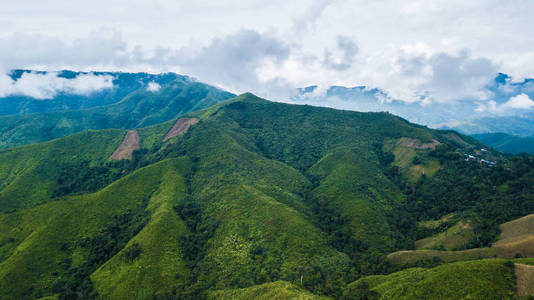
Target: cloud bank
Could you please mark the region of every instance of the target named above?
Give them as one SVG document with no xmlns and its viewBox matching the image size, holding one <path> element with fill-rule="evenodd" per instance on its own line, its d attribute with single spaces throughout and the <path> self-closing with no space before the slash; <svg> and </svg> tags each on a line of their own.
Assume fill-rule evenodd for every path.
<svg viewBox="0 0 534 300">
<path fill-rule="evenodd" d="M 67 93 L 81 95 L 87 95 L 105 89 L 113 88 L 113 77 L 108 75 L 96 75 L 92 73 L 85 74 L 81 74 L 76 77 L 71 79 L 59 77 L 57 72 L 39 73 L 31 72 L 29 73 L 23 73 L 21 77 L 16 80 L 5 74 L 0 74 L 0 97 L 4 97 L 13 95 L 26 96 L 42 100 L 54 98 L 59 93 Z"/>
<path fill-rule="evenodd" d="M 188 75 L 237 93 L 249 91 L 274 100 L 288 101 L 295 88 L 318 85 L 313 94 L 317 97 L 332 85 L 366 86 L 368 90 L 378 89 L 381 103 L 397 102 L 437 107 L 455 106 L 460 102 L 469 103 L 471 112 L 485 113 L 501 111 L 519 112 L 530 109 L 530 102 L 520 99 L 504 104 L 521 93 L 531 97 L 534 92 L 520 89 L 511 82 L 500 85 L 499 91 L 489 88 L 498 71 L 508 73 L 517 81 L 534 76 L 533 54 L 534 36 L 530 32 L 534 22 L 529 13 L 534 9 L 534 3 L 516 0 L 504 2 L 495 0 L 440 0 L 431 2 L 420 0 L 397 1 L 393 0 L 375 1 L 351 0 L 253 1 L 181 2 L 162 0 L 151 2 L 118 0 L 112 2 L 99 0 L 74 6 L 65 0 L 42 1 L 31 0 L 6 3 L 3 8 L 3 32 L 0 36 L 0 67 L 7 70 L 15 68 L 167 72 L 171 71 Z M 66 83 L 57 83 L 58 79 L 41 78 L 46 84 L 27 83 L 25 88 L 17 87 L 5 76 L 0 76 L 0 84 L 3 94 L 16 92 L 43 98 L 49 97 L 56 91 L 66 90 Z M 326 100 L 315 103 L 336 107 L 336 102 Z M 80 11 L 91 13 L 88 19 Z M 96 91 L 102 83 L 94 82 Z"/>
</svg>

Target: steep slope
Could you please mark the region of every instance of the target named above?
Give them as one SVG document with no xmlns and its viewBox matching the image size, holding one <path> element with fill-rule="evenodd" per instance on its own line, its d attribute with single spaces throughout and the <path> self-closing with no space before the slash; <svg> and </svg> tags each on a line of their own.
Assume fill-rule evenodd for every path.
<svg viewBox="0 0 534 300">
<path fill-rule="evenodd" d="M 119 102 L 103 106 L 80 110 L 62 111 L 27 115 L 0 116 L 0 148 L 7 148 L 20 145 L 42 142 L 89 129 L 124 128 L 128 129 L 148 126 L 166 121 L 191 111 L 202 109 L 235 96 L 232 94 L 204 84 L 180 78 L 163 86 L 159 91 L 153 92 L 142 89 L 132 92 Z"/>
<path fill-rule="evenodd" d="M 58 181 L 64 171 L 77 167 L 89 170 L 92 166 L 100 164 L 108 158 L 121 142 L 125 134 L 119 130 L 104 130 L 102 131 L 88 131 L 50 142 L 0 151 L 0 211 L 8 211 L 31 206 L 51 200 L 58 187 Z M 78 179 L 83 181 L 83 177 Z"/>
<path fill-rule="evenodd" d="M 158 282 L 150 287 L 150 295 L 172 289 L 169 279 L 174 283 L 182 281 L 188 275 L 175 240 L 187 232 L 185 226 L 176 216 L 168 215 L 169 207 L 183 199 L 185 191 L 184 175 L 189 167 L 187 161 L 178 159 L 159 163 L 139 170 L 96 193 L 70 197 L 14 213 L 1 215 L 0 241 L 9 241 L 1 247 L 0 270 L 0 296 L 7 298 L 37 297 L 51 293 L 60 293 L 64 295 L 84 295 L 94 293 L 89 276 L 103 263 L 107 261 L 94 275 L 93 282 L 99 294 L 105 296 L 113 294 L 113 290 L 120 289 L 125 296 L 127 292 L 142 293 L 143 279 Z M 157 269 L 155 274 L 152 268 L 135 269 L 136 273 L 128 273 L 128 280 L 124 280 L 119 270 L 126 272 L 138 262 L 144 262 Z M 141 255 L 126 257 L 125 253 L 133 243 L 140 243 Z M 113 273 L 100 280 L 110 264 L 114 264 L 115 268 Z M 168 222 L 168 232 L 162 233 L 165 228 L 157 225 Z M 111 290 L 105 286 L 111 282 L 116 283 Z M 140 289 L 131 290 L 132 282 Z M 157 246 L 151 242 L 154 238 L 158 240 Z"/>
</svg>

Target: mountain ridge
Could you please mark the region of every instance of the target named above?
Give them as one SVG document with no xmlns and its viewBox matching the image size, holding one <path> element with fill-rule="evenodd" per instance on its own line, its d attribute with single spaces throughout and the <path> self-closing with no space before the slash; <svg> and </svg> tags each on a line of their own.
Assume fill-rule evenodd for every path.
<svg viewBox="0 0 534 300">
<path fill-rule="evenodd" d="M 493 153 L 476 153 L 483 145 L 473 139 L 454 132 L 429 129 L 388 113 L 364 113 L 301 105 L 292 105 L 267 101 L 248 93 L 162 123 L 138 129 L 140 149 L 133 152 L 131 160 L 110 161 L 109 157 L 121 143 L 128 131 L 115 129 L 86 131 L 44 143 L 22 146 L 0 151 L 0 254 L 0 293 L 2 297 L 33 298 L 45 297 L 162 298 L 239 297 L 270 295 L 313 297 L 309 293 L 336 298 L 348 298 L 373 292 L 387 296 L 386 291 L 370 284 L 365 288 L 352 282 L 381 274 L 393 274 L 407 267 L 391 265 L 385 255 L 397 249 L 409 249 L 415 240 L 437 232 L 417 232 L 417 222 L 457 211 L 457 218 L 473 220 L 474 226 L 483 226 L 487 220 L 501 220 L 534 210 L 527 205 L 517 213 L 490 202 L 486 207 L 496 206 L 499 217 L 479 215 L 461 189 L 447 204 L 414 192 L 421 190 L 447 196 L 448 190 L 433 190 L 444 183 L 457 185 L 467 178 L 496 178 L 508 168 L 518 176 L 500 190 L 514 199 L 522 183 L 530 180 L 528 169 L 515 172 L 525 161 L 513 164 Z M 455 274 L 466 280 L 472 277 L 471 264 L 456 264 L 420 274 L 439 274 L 448 278 Z M 165 141 L 165 136 L 181 118 L 199 118 L 187 130 Z M 498 278 L 496 270 L 509 268 L 505 263 L 477 261 L 487 278 Z M 492 169 L 483 163 L 463 159 L 467 153 L 487 160 L 494 159 L 499 163 Z M 505 282 L 494 281 L 495 288 L 504 294 L 510 292 L 514 285 L 507 276 Z M 482 196 L 494 191 L 492 180 L 485 185 L 477 184 Z M 481 298 L 478 284 L 472 290 L 464 289 L 462 294 Z M 413 295 L 428 285 L 428 280 L 407 290 Z M 438 171 L 434 174 L 425 170 L 438 164 Z M 391 292 L 399 290 L 395 282 L 388 285 Z M 532 196 L 523 192 L 523 204 Z M 471 188 L 476 185 L 466 180 L 465 187 Z M 487 231 L 490 243 L 494 235 Z"/>
</svg>

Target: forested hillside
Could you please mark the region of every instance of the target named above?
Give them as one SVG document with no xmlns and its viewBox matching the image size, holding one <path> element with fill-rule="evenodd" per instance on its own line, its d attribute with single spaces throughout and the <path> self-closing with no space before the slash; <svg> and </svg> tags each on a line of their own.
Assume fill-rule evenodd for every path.
<svg viewBox="0 0 534 300">
<path fill-rule="evenodd" d="M 480 260 L 447 264 L 439 258 L 400 264 L 388 260 L 388 254 L 398 250 L 413 250 L 418 240 L 435 237 L 460 224 L 470 224 L 474 232 L 454 250 L 489 246 L 499 238 L 499 224 L 534 212 L 532 158 L 520 157 L 509 159 L 495 152 L 479 150 L 484 146 L 471 138 L 449 131 L 439 131 L 416 125 L 388 113 L 365 113 L 269 102 L 248 93 L 197 112 L 180 111 L 187 120 L 176 120 L 138 129 L 139 149 L 132 152 L 131 159 L 111 160 L 111 156 L 126 135 L 126 130 L 87 131 L 48 142 L 0 151 L 0 298 L 37 298 L 49 296 L 61 299 L 87 298 L 120 299 L 248 299 L 252 298 L 305 299 L 396 299 L 515 298 L 517 286 L 514 263 L 508 260 Z M 131 128 L 153 123 L 136 121 Z"/>
</svg>

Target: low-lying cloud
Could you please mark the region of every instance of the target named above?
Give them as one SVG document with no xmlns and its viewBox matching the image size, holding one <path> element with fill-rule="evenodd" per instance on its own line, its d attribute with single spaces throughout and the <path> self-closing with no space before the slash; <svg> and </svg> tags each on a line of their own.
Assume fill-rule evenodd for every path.
<svg viewBox="0 0 534 300">
<path fill-rule="evenodd" d="M 37 72 L 29 72 L 23 73 L 21 77 L 15 80 L 6 74 L 0 74 L 0 97 L 4 97 L 14 95 L 26 96 L 42 100 L 54 98 L 59 93 L 67 93 L 81 95 L 87 95 L 105 89 L 113 88 L 113 77 L 109 75 L 96 75 L 93 73 L 80 74 L 73 78 L 66 78 L 58 76 L 60 74 L 56 72 L 39 73 Z"/>
<path fill-rule="evenodd" d="M 160 90 L 161 89 L 161 85 L 155 82 L 149 82 L 146 88 L 147 91 L 152 92 L 156 92 Z"/>
</svg>

